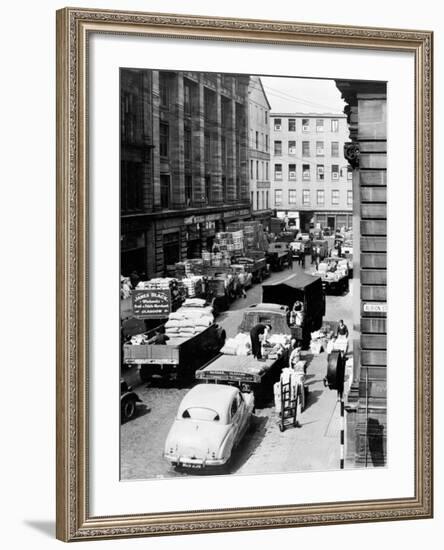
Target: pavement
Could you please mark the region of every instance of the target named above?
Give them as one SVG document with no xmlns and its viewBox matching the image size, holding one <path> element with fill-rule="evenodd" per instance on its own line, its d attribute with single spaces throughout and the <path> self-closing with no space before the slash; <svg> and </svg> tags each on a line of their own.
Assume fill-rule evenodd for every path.
<svg viewBox="0 0 444 550">
<path fill-rule="evenodd" d="M 256 411 L 251 428 L 235 452 L 228 473 L 251 474 L 306 471 L 323 471 L 339 469 L 340 442 L 339 425 L 339 405 L 336 392 L 324 387 L 323 381 L 327 366 L 327 357 L 325 351 L 316 357 L 306 351 L 305 358 L 308 363 L 306 380 L 309 390 L 306 408 L 298 417 L 299 427 L 289 427 L 283 432 L 279 431 L 278 418 L 272 403 Z M 174 477 L 186 475 L 203 475 L 195 470 L 190 473 L 174 471 L 162 457 L 163 447 L 169 429 L 173 421 L 180 401 L 189 388 L 157 387 L 140 383 L 134 368 L 124 373 L 124 377 L 135 385 L 137 392 L 144 402 L 137 417 L 121 426 L 121 479 L 140 479 Z M 217 320 L 226 330 L 228 337 L 235 335 L 243 314 L 243 309 L 247 306 L 261 301 L 261 285 L 256 285 L 248 290 L 246 299 L 240 298 L 231 305 L 230 310 L 221 314 Z M 335 322 L 342 318 L 351 329 L 352 325 L 352 281 L 350 281 L 350 292 L 343 296 L 327 296 L 325 322 Z M 265 282 L 280 281 L 303 270 L 300 266 L 293 264 L 293 268 L 272 274 Z"/>
</svg>

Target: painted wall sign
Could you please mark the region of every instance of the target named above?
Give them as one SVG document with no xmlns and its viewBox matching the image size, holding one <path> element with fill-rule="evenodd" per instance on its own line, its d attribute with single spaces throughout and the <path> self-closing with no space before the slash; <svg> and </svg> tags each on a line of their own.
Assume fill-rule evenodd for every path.
<svg viewBox="0 0 444 550">
<path fill-rule="evenodd" d="M 387 311 L 387 303 L 380 303 L 373 302 L 369 303 L 363 303 L 363 312 L 382 313 L 386 313 Z"/>
</svg>

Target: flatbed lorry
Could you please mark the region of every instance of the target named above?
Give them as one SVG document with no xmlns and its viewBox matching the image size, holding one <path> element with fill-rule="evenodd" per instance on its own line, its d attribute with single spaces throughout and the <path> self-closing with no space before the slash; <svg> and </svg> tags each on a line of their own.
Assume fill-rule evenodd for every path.
<svg viewBox="0 0 444 550">
<path fill-rule="evenodd" d="M 218 324 L 214 323 L 201 331 L 189 337 L 170 337 L 165 344 L 152 343 L 138 344 L 125 343 L 123 347 L 123 362 L 127 365 L 138 365 L 141 381 L 146 382 L 154 378 L 166 379 L 180 383 L 184 383 L 193 378 L 196 370 L 218 354 L 225 341 L 226 333 Z M 148 340 L 155 335 L 151 332 L 145 334 Z"/>
<path fill-rule="evenodd" d="M 227 384 L 237 386 L 244 392 L 254 392 L 256 403 L 263 404 L 273 397 L 273 385 L 279 378 L 281 370 L 288 364 L 288 347 L 285 347 L 279 356 L 267 357 L 267 349 L 264 353 L 264 359 L 258 360 L 251 355 L 229 355 L 221 353 L 212 360 L 196 371 L 196 378 L 199 382 Z M 272 328 L 271 334 L 282 334 L 290 336 L 290 332 L 287 321 L 288 315 L 288 307 L 274 304 L 257 304 L 248 307 L 245 311 L 243 319 L 238 331 L 249 335 L 251 328 L 259 322 L 271 324 Z"/>
<path fill-rule="evenodd" d="M 281 270 L 288 265 L 292 258 L 292 252 L 288 242 L 281 241 L 277 241 L 270 244 L 266 254 L 266 261 L 270 266 L 272 270 L 277 271 Z"/>
</svg>

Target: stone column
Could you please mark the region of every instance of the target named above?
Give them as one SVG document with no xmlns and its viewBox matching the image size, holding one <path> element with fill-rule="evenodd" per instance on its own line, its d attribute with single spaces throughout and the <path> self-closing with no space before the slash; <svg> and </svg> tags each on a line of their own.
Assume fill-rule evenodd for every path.
<svg viewBox="0 0 444 550">
<path fill-rule="evenodd" d="M 171 205 L 173 209 L 180 209 L 185 207 L 185 186 L 184 163 L 184 92 L 183 73 L 179 72 L 172 83 L 171 89 L 172 97 L 172 117 L 170 117 L 170 144 L 171 148 L 170 155 L 171 177 Z"/>
<path fill-rule="evenodd" d="M 200 75 L 198 85 L 192 89 L 192 167 L 193 189 L 193 204 L 196 206 L 202 206 L 205 202 L 205 185 L 204 174 L 205 170 L 204 161 L 204 88 L 202 80 L 202 75 Z"/>
<path fill-rule="evenodd" d="M 227 201 L 233 203 L 237 201 L 238 199 L 236 191 L 236 178 L 237 174 L 236 157 L 236 104 L 234 99 L 229 100 L 229 122 L 227 128 L 226 138 L 227 154 Z"/>
<path fill-rule="evenodd" d="M 240 139 L 240 185 L 239 196 L 241 201 L 249 201 L 249 177 L 248 154 L 248 103 L 243 104 L 238 104 L 239 115 L 238 120 L 239 124 L 237 129 Z M 265 179 L 263 174 L 263 179 Z"/>
<path fill-rule="evenodd" d="M 222 123 L 221 90 L 221 77 L 219 73 L 217 76 L 215 100 L 215 107 L 216 111 L 213 123 L 214 125 L 213 132 L 214 142 L 212 150 L 211 191 L 212 204 L 218 205 L 222 204 L 224 200 L 222 186 Z"/>
<path fill-rule="evenodd" d="M 153 179 L 152 183 L 153 189 L 153 204 L 154 210 L 161 210 L 160 171 L 159 129 L 160 117 L 159 108 L 160 104 L 159 87 L 159 71 L 153 71 L 152 74 L 152 137 L 153 151 L 152 155 L 153 175 Z"/>
</svg>

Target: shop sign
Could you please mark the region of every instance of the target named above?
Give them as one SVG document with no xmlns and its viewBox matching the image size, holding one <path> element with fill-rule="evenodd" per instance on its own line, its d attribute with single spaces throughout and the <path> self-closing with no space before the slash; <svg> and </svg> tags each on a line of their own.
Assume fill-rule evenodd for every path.
<svg viewBox="0 0 444 550">
<path fill-rule="evenodd" d="M 224 218 L 230 218 L 235 217 L 246 216 L 250 215 L 250 210 L 248 209 L 240 209 L 242 210 L 238 210 L 226 212 L 224 214 Z"/>
<path fill-rule="evenodd" d="M 171 310 L 171 294 L 169 289 L 160 289 L 156 290 L 150 289 L 144 290 L 134 290 L 132 295 L 133 305 L 133 313 L 136 318 L 141 319 L 146 319 L 167 318 Z"/>
<path fill-rule="evenodd" d="M 382 303 L 372 302 L 370 303 L 363 303 L 363 311 L 367 313 L 387 313 L 387 303 Z"/>
</svg>

